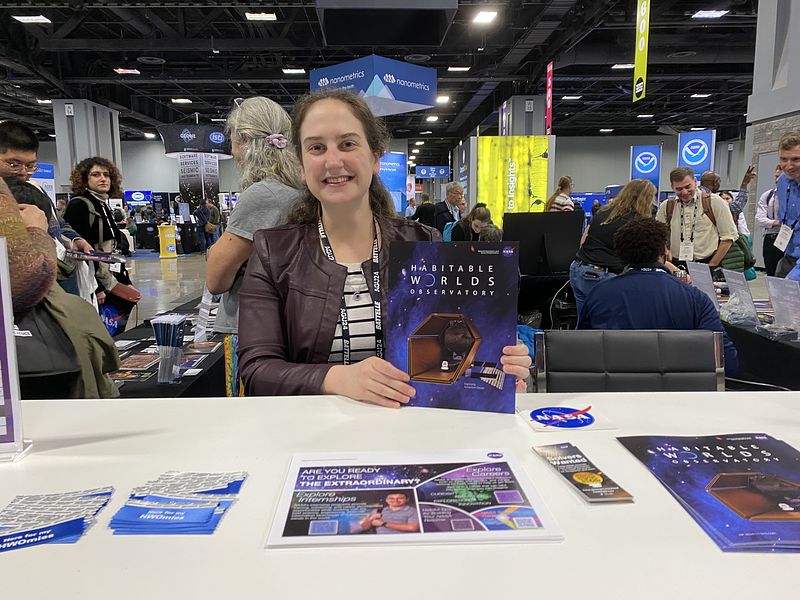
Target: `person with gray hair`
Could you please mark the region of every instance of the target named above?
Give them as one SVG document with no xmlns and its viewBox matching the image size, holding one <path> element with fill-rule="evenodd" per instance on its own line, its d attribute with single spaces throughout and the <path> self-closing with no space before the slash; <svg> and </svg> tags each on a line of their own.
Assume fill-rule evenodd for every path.
<svg viewBox="0 0 800 600">
<path fill-rule="evenodd" d="M 233 156 L 240 170 L 241 187 L 243 191 L 239 195 L 225 231 L 218 241 L 209 249 L 206 270 L 206 286 L 212 294 L 223 294 L 214 329 L 225 335 L 226 389 L 228 396 L 239 396 L 241 391 L 235 362 L 238 340 L 239 291 L 246 262 L 251 253 L 254 235 L 257 230 L 274 227 L 285 222 L 289 208 L 296 198 L 300 184 L 300 165 L 290 145 L 291 119 L 284 109 L 273 101 L 263 97 L 251 97 L 242 102 L 228 115 L 227 128 L 230 136 Z"/>
<path fill-rule="evenodd" d="M 448 223 L 457 221 L 461 219 L 461 214 L 459 204 L 464 197 L 464 189 L 462 185 L 456 182 L 450 182 L 445 187 L 446 196 L 445 200 L 435 204 L 434 223 L 437 230 L 443 232 L 445 227 Z"/>
</svg>

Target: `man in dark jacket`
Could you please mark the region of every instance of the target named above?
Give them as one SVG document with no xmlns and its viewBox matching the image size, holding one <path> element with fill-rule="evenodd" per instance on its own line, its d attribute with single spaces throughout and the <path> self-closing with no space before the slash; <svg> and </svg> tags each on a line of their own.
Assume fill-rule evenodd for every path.
<svg viewBox="0 0 800 600">
<path fill-rule="evenodd" d="M 442 233 L 447 223 L 456 221 L 461 219 L 459 205 L 464 196 L 464 191 L 462 186 L 456 182 L 450 182 L 446 187 L 446 196 L 445 200 L 435 204 L 434 211 L 434 227 Z"/>
</svg>

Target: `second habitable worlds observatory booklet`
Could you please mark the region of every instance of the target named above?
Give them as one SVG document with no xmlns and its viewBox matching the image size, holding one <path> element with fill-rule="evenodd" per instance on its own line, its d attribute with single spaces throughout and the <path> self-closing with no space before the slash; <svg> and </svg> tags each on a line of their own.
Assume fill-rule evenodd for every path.
<svg viewBox="0 0 800 600">
<path fill-rule="evenodd" d="M 387 360 L 408 374 L 417 393 L 408 405 L 424 407 L 452 408 L 479 411 L 513 413 L 515 409 L 515 377 L 504 375 L 500 359 L 505 346 L 516 344 L 517 300 L 519 278 L 517 242 L 393 242 L 390 248 L 386 337 L 387 341 Z"/>
</svg>

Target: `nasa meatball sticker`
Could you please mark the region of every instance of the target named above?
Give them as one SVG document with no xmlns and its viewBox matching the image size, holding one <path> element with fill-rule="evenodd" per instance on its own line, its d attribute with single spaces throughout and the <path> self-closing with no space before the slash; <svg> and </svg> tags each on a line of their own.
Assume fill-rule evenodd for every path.
<svg viewBox="0 0 800 600">
<path fill-rule="evenodd" d="M 612 423 L 589 404 L 582 404 L 547 406 L 539 406 L 531 408 L 519 409 L 517 410 L 536 431 L 550 431 L 590 429 L 616 429 L 616 425 Z"/>
</svg>

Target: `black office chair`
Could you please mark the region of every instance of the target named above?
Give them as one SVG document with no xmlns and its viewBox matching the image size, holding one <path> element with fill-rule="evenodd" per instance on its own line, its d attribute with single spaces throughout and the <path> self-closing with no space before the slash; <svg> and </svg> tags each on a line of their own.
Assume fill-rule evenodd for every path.
<svg viewBox="0 0 800 600">
<path fill-rule="evenodd" d="M 537 392 L 640 392 L 663 391 L 725 391 L 722 333 L 703 330 L 691 331 L 665 330 L 598 330 L 556 331 L 536 332 L 535 339 L 535 379 Z"/>
</svg>

